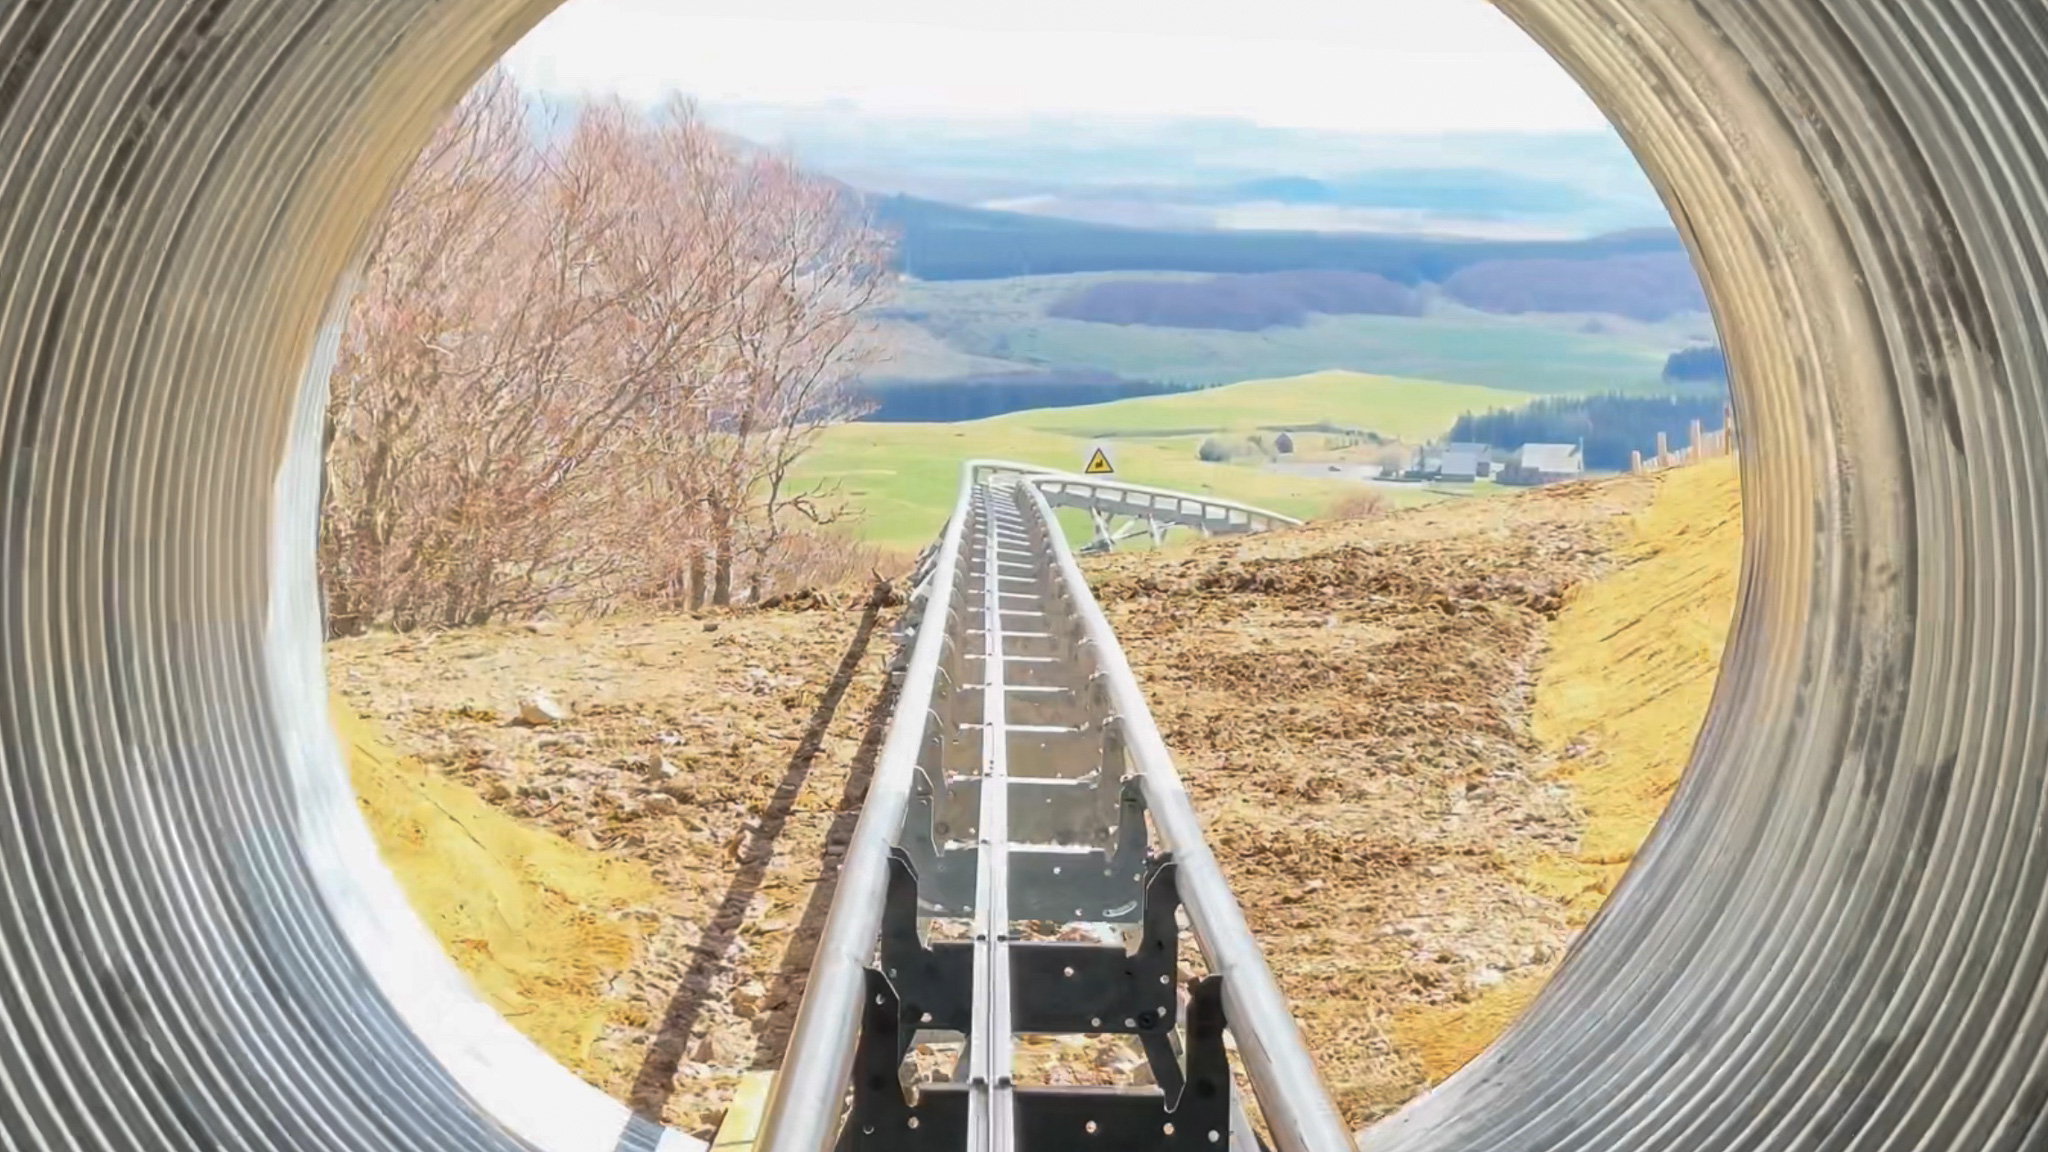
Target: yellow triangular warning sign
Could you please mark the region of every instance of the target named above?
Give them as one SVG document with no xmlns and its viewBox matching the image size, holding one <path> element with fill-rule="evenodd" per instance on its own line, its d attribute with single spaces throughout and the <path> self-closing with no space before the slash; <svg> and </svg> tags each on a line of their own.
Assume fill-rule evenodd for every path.
<svg viewBox="0 0 2048 1152">
<path fill-rule="evenodd" d="M 1093 451 L 1084 469 L 1084 473 L 1089 475 L 1108 474 L 1114 474 L 1114 469 L 1106 454 L 1102 448 L 1096 447 Z"/>
</svg>

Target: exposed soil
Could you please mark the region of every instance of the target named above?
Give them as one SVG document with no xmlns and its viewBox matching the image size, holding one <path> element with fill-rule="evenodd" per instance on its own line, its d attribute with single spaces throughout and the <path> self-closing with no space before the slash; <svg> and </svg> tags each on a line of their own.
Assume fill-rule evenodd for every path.
<svg viewBox="0 0 2048 1152">
<path fill-rule="evenodd" d="M 509 813 L 558 834 L 601 859 L 641 860 L 650 869 L 662 895 L 640 911 L 643 930 L 636 961 L 604 975 L 605 1016 L 586 1048 L 536 1036 L 553 1054 L 607 1092 L 688 1131 L 711 1133 L 743 1070 L 777 1063 L 829 897 L 813 891 L 852 828 L 875 747 L 863 745 L 878 717 L 895 608 L 868 609 L 856 595 L 800 600 L 793 608 L 705 618 L 680 616 L 480 629 L 436 636 L 358 638 L 330 645 L 330 674 L 344 700 L 379 723 L 393 744 Z M 514 723 L 522 697 L 542 689 L 571 714 L 562 724 L 534 727 Z M 473 974 L 533 960 L 512 941 L 496 955 L 457 955 Z M 417 865 L 400 873 L 418 903 L 431 878 Z"/>
<path fill-rule="evenodd" d="M 1597 697 L 1577 692 L 1572 708 L 1537 709 L 1532 696 L 1551 643 L 1585 583 L 1655 557 L 1631 545 L 1632 527 L 1670 476 L 1570 486 L 1509 498 L 1458 501 L 1382 518 L 1089 562 L 1089 572 L 1203 817 L 1211 843 L 1349 1122 L 1358 1125 L 1391 1111 L 1487 1043 L 1540 985 L 1605 892 L 1608 876 L 1583 860 L 1592 772 L 1634 770 Z M 382 725 L 395 745 L 504 810 L 616 861 L 644 862 L 663 894 L 633 916 L 644 926 L 637 959 L 597 989 L 606 1006 L 587 1046 L 541 1041 L 595 1084 L 686 1129 L 709 1136 L 742 1070 L 776 1065 L 830 892 L 816 883 L 852 824 L 878 735 L 893 608 L 866 609 L 857 595 L 705 620 L 675 616 L 484 630 L 431 638 L 366 637 L 333 646 L 333 675 L 343 697 Z M 1028 1045 L 1026 1078 L 1063 1083 L 1129 1079 L 1137 1057 L 1123 1045 L 1084 1041 Z M 1686 690 L 1657 722 L 1689 744 L 1719 650 L 1715 643 L 1686 657 Z M 569 710 L 567 722 L 538 728 L 509 725 L 523 695 L 539 687 Z M 1733 571 L 1728 541 L 1715 536 L 1707 569 Z M 1617 612 L 1654 632 L 1657 613 L 1610 605 Z M 408 870 L 427 864 L 400 862 L 416 902 L 435 898 Z M 1673 760 L 1650 795 L 1659 804 L 1677 770 Z M 1595 638 L 1574 623 L 1567 639 L 1591 652 Z M 941 1046 L 919 1054 L 932 1071 L 950 1058 Z M 1724 529 L 1733 483 L 1712 501 Z M 1641 838 L 1656 809 L 1619 832 Z M 475 973 L 498 960 L 457 955 Z M 1574 675 L 1599 677 L 1601 654 Z"/>
<path fill-rule="evenodd" d="M 1568 787 L 1548 779 L 1554 762 L 1530 732 L 1530 688 L 1553 621 L 1577 585 L 1602 573 L 1621 532 L 1617 518 L 1645 505 L 1650 485 L 1625 482 L 1571 487 L 1205 546 L 1179 556 L 1112 556 L 1092 565 L 1091 577 L 1206 825 L 1209 840 L 1286 993 L 1346 1121 L 1358 1126 L 1393 1109 L 1429 1083 L 1423 1063 L 1391 1036 L 1403 1011 L 1469 1000 L 1548 973 L 1575 930 L 1565 902 L 1530 889 L 1522 877 L 1539 857 L 1572 853 L 1584 822 Z"/>
</svg>

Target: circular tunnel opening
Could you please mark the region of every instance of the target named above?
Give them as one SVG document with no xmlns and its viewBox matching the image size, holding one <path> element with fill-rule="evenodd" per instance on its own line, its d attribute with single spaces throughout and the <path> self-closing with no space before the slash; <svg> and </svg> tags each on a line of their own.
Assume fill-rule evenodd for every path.
<svg viewBox="0 0 2048 1152">
<path fill-rule="evenodd" d="M 1764 1147 L 1801 1135 L 1817 1146 L 2024 1147 L 2039 1135 L 2039 873 L 2028 850 L 2041 803 L 2039 579 L 2038 190 L 2025 175 L 2040 131 L 2010 111 L 2038 106 L 2040 32 L 2025 6 L 1933 1 L 1881 12 L 1830 4 L 1501 3 L 1588 88 L 1644 160 L 1701 266 L 1726 342 L 1745 439 L 1743 592 L 1716 702 L 1669 815 L 1554 982 L 1499 1045 L 1364 1140 L 1367 1147 Z M 545 7 L 486 3 L 426 12 L 394 1 L 300 11 L 214 3 L 154 8 L 23 6 L 0 18 L 0 139 L 9 142 L 1 438 L 11 475 L 0 531 L 7 582 L 0 754 L 13 814 L 0 859 L 9 886 L 7 1015 L 25 1041 L 0 1062 L 26 1129 L 45 1141 L 294 1144 L 610 1147 L 665 1139 L 562 1072 L 468 995 L 374 857 L 327 733 L 310 556 L 318 499 L 316 382 L 333 350 L 336 298 L 375 214 L 437 116 Z M 55 1028 L 58 1004 L 96 1026 Z"/>
<path fill-rule="evenodd" d="M 1483 1049 L 1541 985 L 1660 812 L 1697 728 L 1724 638 L 1740 531 L 1721 388 L 1677 396 L 1649 362 L 1623 381 L 1642 395 L 1504 408 L 1600 362 L 1593 349 L 1678 346 L 1713 332 L 1676 233 L 1645 256 L 1607 226 L 1581 245 L 1447 215 L 1438 225 L 1490 234 L 1453 255 L 1477 274 L 1436 272 L 1414 289 L 1370 272 L 1021 276 L 1034 262 L 939 240 L 913 212 L 971 214 L 933 201 L 860 199 L 719 138 L 718 119 L 746 113 L 661 99 L 644 112 L 607 94 L 635 86 L 607 48 L 589 96 L 492 73 L 442 122 L 375 230 L 328 381 L 320 566 L 337 712 L 365 817 L 412 903 L 491 1006 L 568 1068 L 641 1114 L 709 1139 L 779 1061 L 834 890 L 831 875 L 884 734 L 880 656 L 897 615 L 856 588 L 778 593 L 836 583 L 819 562 L 862 512 L 884 546 L 932 538 L 964 457 L 994 450 L 1056 468 L 1099 453 L 1114 477 L 1259 500 L 1360 523 L 1229 554 L 1205 551 L 1198 587 L 1144 555 L 1092 569 L 1230 880 L 1349 1126 L 1376 1120 Z M 772 339 L 764 318 L 719 288 L 764 240 L 815 249 L 854 276 L 805 290 L 804 308 L 922 317 L 913 351 L 991 311 L 996 341 L 1038 342 L 1036 311 L 1100 327 L 1106 289 L 1208 291 L 1209 313 L 1138 318 L 1135 334 L 1271 344 L 1296 330 L 1216 310 L 1251 294 L 1371 286 L 1373 299 L 1328 299 L 1303 338 L 1354 320 L 1368 340 L 1428 338 L 1387 326 L 1447 324 L 1495 343 L 1569 332 L 1573 357 L 1521 377 L 1497 350 L 1416 374 L 1460 385 L 1219 366 L 1220 389 L 1113 407 L 1047 408 L 1038 395 L 996 420 L 904 426 L 892 373 L 859 424 L 842 330 L 822 341 L 796 410 L 701 361 L 734 322 Z M 1025 1083 L 1146 1084 L 1157 1075 L 1135 1036 L 1026 1037 L 1017 1070 Z M 628 27 L 572 5 L 512 49 L 511 62 L 568 45 L 526 73 L 588 65 L 576 47 L 687 39 L 691 22 Z M 721 548 L 702 464 L 794 469 L 794 496 L 830 508 L 810 519 L 745 499 Z M 1062 510 L 1082 551 L 1177 548 L 1201 535 L 1147 511 L 1128 523 Z M 1528 244 L 1578 258 L 1579 279 L 1517 316 L 1512 261 Z M 1552 139 L 1624 172 L 1628 219 L 1669 219 L 1618 140 Z M 931 162 L 825 131 L 800 152 L 813 166 Z M 778 440 L 751 463 L 714 436 L 720 403 L 769 424 Z M 719 40 L 842 49 L 843 29 L 712 26 Z M 1661 473 L 1503 509 L 1489 498 L 1630 468 Z M 946 1080 L 966 1042 L 941 1028 L 913 1045 L 917 1076 Z M 879 242 L 932 278 L 878 287 L 860 259 Z M 1407 163 L 1451 164 L 1414 140 L 1358 139 Z M 889 231 L 815 228 L 810 213 L 837 204 Z M 1536 67 L 1555 68 L 1513 25 L 1475 5 Z M 630 408 L 631 431 L 581 437 L 616 406 Z M 1433 518 L 1382 524 L 1387 507 L 1431 503 Z M 816 456 L 852 474 L 839 485 L 802 475 Z M 671 343 L 636 339 L 656 316 L 677 316 Z M 1436 148 L 1447 157 L 1503 147 L 1485 136 Z M 1473 84 L 1479 65 L 1458 56 L 1448 91 Z M 696 88 L 701 60 L 658 63 Z M 722 601 L 812 611 L 727 614 Z M 1463 51 L 1442 29 L 1406 40 Z M 1195 253 L 1215 233 L 1166 234 Z M 1708 473 L 1660 474 L 1712 455 Z M 1204 967 L 1191 932 L 1184 967 Z"/>
</svg>

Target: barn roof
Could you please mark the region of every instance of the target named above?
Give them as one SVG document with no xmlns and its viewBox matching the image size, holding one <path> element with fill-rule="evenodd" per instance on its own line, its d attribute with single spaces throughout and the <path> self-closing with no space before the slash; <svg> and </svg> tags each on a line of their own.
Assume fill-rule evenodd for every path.
<svg viewBox="0 0 2048 1152">
<path fill-rule="evenodd" d="M 1444 451 L 1440 468 L 1440 475 L 1459 477 L 1476 477 L 1480 458 L 1479 454 L 1468 446 L 1452 445 Z"/>
<path fill-rule="evenodd" d="M 1531 443 L 1523 446 L 1518 453 L 1521 469 L 1544 473 L 1577 473 L 1584 469 L 1577 444 Z"/>
</svg>

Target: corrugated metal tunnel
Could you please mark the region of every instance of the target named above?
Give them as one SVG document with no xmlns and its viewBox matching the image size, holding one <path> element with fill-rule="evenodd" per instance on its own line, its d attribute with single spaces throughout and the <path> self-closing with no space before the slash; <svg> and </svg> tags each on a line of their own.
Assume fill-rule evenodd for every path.
<svg viewBox="0 0 2048 1152">
<path fill-rule="evenodd" d="M 2023 1149 L 2048 1147 L 2048 602 L 2048 13 L 2037 0 L 1498 0 L 1590 89 L 1637 151 L 1700 261 L 1732 364 L 1744 437 L 1745 571 L 1734 640 L 1692 771 L 1639 861 L 1525 1019 L 1473 1065 L 1363 1139 L 1370 1152 L 1445 1150 Z M 6 0 L 0 13 L 0 936 L 0 1147 L 30 1149 L 686 1148 L 556 1067 L 473 997 L 378 861 L 328 731 L 313 569 L 319 416 L 336 307 L 372 220 L 443 109 L 552 5 L 525 0 Z"/>
</svg>

